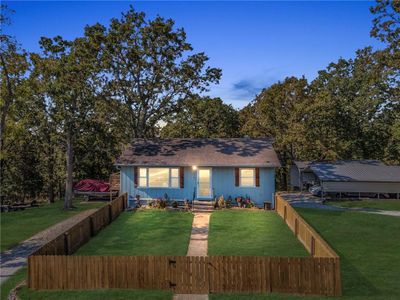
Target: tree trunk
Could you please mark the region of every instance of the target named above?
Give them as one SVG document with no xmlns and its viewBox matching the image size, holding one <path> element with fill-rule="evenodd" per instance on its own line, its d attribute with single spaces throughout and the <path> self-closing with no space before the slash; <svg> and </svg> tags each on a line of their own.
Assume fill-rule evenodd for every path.
<svg viewBox="0 0 400 300">
<path fill-rule="evenodd" d="M 50 133 L 49 132 L 47 137 L 48 145 L 47 143 L 48 151 L 48 164 L 47 168 L 48 172 L 48 180 L 49 178 L 48 187 L 48 203 L 54 203 L 55 197 L 55 192 L 54 171 L 54 150 L 52 146 Z"/>
<path fill-rule="evenodd" d="M 72 138 L 73 140 L 72 126 L 70 125 L 68 129 L 66 143 L 67 141 L 66 158 L 66 167 L 67 171 L 66 178 L 66 188 L 65 192 L 64 209 L 70 209 L 74 206 L 72 206 L 73 194 L 73 143 Z"/>
<path fill-rule="evenodd" d="M 49 183 L 48 192 L 48 203 L 54 203 L 55 201 L 54 184 L 55 183 L 51 180 Z"/>
</svg>

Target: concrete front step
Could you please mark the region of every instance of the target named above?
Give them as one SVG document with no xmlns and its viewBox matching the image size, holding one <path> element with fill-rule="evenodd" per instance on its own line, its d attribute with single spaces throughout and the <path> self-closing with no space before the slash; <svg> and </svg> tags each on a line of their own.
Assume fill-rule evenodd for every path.
<svg viewBox="0 0 400 300">
<path fill-rule="evenodd" d="M 204 213 L 211 213 L 213 210 L 214 212 L 214 203 L 213 201 L 195 200 L 193 202 L 193 212 Z"/>
<path fill-rule="evenodd" d="M 214 206 L 214 202 L 212 201 L 206 201 L 198 200 L 194 200 L 193 203 L 196 207 L 197 205 L 202 206 Z"/>
<path fill-rule="evenodd" d="M 195 208 L 195 209 L 192 210 L 193 213 L 211 213 L 215 210 L 208 210 Z"/>
<path fill-rule="evenodd" d="M 214 209 L 213 207 L 207 206 L 202 206 L 196 205 L 192 208 L 194 209 L 198 209 L 206 211 L 213 211 Z"/>
</svg>

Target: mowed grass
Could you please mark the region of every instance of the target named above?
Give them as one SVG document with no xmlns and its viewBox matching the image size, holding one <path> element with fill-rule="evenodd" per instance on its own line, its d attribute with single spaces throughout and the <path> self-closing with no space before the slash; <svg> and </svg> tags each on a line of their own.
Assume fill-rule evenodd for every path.
<svg viewBox="0 0 400 300">
<path fill-rule="evenodd" d="M 32 291 L 25 287 L 17 293 L 21 300 L 68 300 L 72 299 L 77 300 L 125 300 L 129 299 L 142 300 L 157 300 L 172 299 L 174 293 L 167 291 L 138 290 L 120 289 L 108 289 L 86 290 L 62 291 Z"/>
<path fill-rule="evenodd" d="M 63 201 L 57 201 L 52 204 L 45 204 L 39 207 L 29 208 L 22 211 L 16 211 L 4 213 L 1 213 L 1 237 L 0 250 L 1 252 L 8 249 L 29 238 L 33 235 L 63 220 L 87 209 L 104 206 L 104 203 L 81 203 L 83 200 L 77 200 L 73 202 L 77 209 L 67 210 L 63 210 Z"/>
<path fill-rule="evenodd" d="M 268 299 L 312 299 L 365 300 L 392 300 L 399 299 L 400 291 L 399 281 L 400 277 L 400 241 L 399 237 L 400 227 L 400 218 L 396 217 L 369 214 L 357 212 L 348 212 L 328 211 L 315 209 L 297 208 L 303 217 L 322 235 L 341 257 L 341 269 L 343 293 L 343 297 L 306 297 L 274 294 L 268 295 L 211 295 L 210 299 L 251 299 L 255 300 Z"/>
<path fill-rule="evenodd" d="M 166 291 L 139 290 L 119 289 L 108 289 L 86 290 L 69 290 L 71 291 L 63 290 L 45 290 L 37 291 L 29 290 L 26 285 L 17 291 L 19 299 L 24 300 L 68 300 L 72 299 L 76 300 L 97 299 L 95 300 L 126 299 L 159 300 L 172 299 L 172 292 Z M 27 268 L 24 267 L 1 285 L 1 295 L 0 299 L 7 299 L 10 291 L 27 276 Z"/>
<path fill-rule="evenodd" d="M 141 210 L 134 212 L 126 212 L 122 214 L 112 223 L 77 251 L 75 255 L 186 255 L 190 238 L 193 216 L 191 213 L 170 211 L 154 210 Z"/>
<path fill-rule="evenodd" d="M 210 230 L 208 244 L 208 255 L 229 255 L 252 256 L 307 256 L 308 254 L 302 245 L 279 216 L 274 212 L 270 212 L 251 210 L 224 210 L 215 212 L 211 215 Z"/>
<path fill-rule="evenodd" d="M 42 299 L 51 300 L 67 300 L 71 299 L 78 300 L 94 299 L 98 300 L 123 299 L 130 299 L 157 300 L 172 299 L 172 292 L 157 290 L 158 291 L 146 290 L 120 289 L 108 289 L 86 290 L 69 290 L 71 291 L 63 290 L 45 290 L 37 291 L 29 290 L 25 285 L 18 291 L 18 295 L 21 300 L 44 300 Z M 1 285 L 1 294 L 0 299 L 7 299 L 10 291 L 27 276 L 27 268 L 24 267 Z"/>
<path fill-rule="evenodd" d="M 336 206 L 350 208 L 361 208 L 376 209 L 385 210 L 400 211 L 400 200 L 383 200 L 373 199 L 375 200 L 365 199 L 367 200 L 363 200 L 335 201 L 330 201 L 326 202 L 327 205 L 331 205 Z"/>
</svg>

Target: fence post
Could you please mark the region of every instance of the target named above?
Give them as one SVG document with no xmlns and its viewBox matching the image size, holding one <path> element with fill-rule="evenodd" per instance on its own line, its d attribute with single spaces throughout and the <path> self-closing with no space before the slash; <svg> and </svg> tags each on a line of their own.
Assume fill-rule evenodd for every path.
<svg viewBox="0 0 400 300">
<path fill-rule="evenodd" d="M 90 235 L 91 237 L 94 236 L 94 226 L 93 217 L 91 216 L 89 217 L 90 227 Z"/>
<path fill-rule="evenodd" d="M 340 259 L 341 258 L 338 257 L 334 258 L 335 266 L 334 274 L 335 278 L 335 288 L 334 295 L 337 296 L 341 296 L 342 294 L 341 282 L 340 265 Z"/>
<path fill-rule="evenodd" d="M 32 276 L 31 277 L 32 267 L 32 259 L 31 255 L 29 256 L 28 257 L 28 265 L 27 280 L 27 284 L 28 288 L 32 288 L 31 282 Z"/>
<path fill-rule="evenodd" d="M 315 254 L 315 240 L 314 236 L 311 236 L 311 240 L 310 251 L 311 256 L 314 256 Z"/>
<path fill-rule="evenodd" d="M 69 255 L 70 251 L 70 242 L 69 233 L 67 232 L 65 233 L 64 234 L 64 251 L 65 255 Z"/>
<path fill-rule="evenodd" d="M 113 221 L 112 216 L 112 208 L 111 204 L 108 204 L 109 219 L 109 224 Z"/>
<path fill-rule="evenodd" d="M 284 220 L 286 223 L 287 217 L 287 207 L 285 204 L 284 209 Z"/>
</svg>

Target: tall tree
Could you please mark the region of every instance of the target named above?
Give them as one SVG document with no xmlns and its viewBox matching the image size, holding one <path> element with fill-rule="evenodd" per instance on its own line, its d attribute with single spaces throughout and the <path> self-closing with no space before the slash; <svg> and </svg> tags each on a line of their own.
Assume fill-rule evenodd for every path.
<svg viewBox="0 0 400 300">
<path fill-rule="evenodd" d="M 168 138 L 206 138 L 229 137 L 235 137 L 239 135 L 239 129 L 240 125 L 238 117 L 238 112 L 230 105 L 224 104 L 220 98 L 200 97 L 195 97 L 184 101 L 181 108 L 178 112 L 168 119 L 166 124 L 161 130 L 161 137 Z"/>
<path fill-rule="evenodd" d="M 36 70 L 45 86 L 46 100 L 50 109 L 54 111 L 54 119 L 61 130 L 61 133 L 65 142 L 66 164 L 66 181 L 64 207 L 66 209 L 72 208 L 73 192 L 74 152 L 74 148 L 77 138 L 84 125 L 93 112 L 94 104 L 101 91 L 101 87 L 102 77 L 98 75 L 100 71 L 98 61 L 99 58 L 100 44 L 99 40 L 94 37 L 90 37 L 78 38 L 72 41 L 67 41 L 58 36 L 53 39 L 43 38 L 39 41 L 44 52 L 43 56 L 36 56 Z"/>
<path fill-rule="evenodd" d="M 396 101 L 393 97 L 392 86 L 393 72 L 379 61 L 379 54 L 369 47 L 358 51 L 355 59 L 346 60 L 341 58 L 335 63 L 331 63 L 326 70 L 320 71 L 318 77 L 311 83 L 311 93 L 314 100 L 309 112 L 314 117 L 310 119 L 308 132 L 311 140 L 318 140 L 330 150 L 334 158 L 350 159 L 367 158 L 383 158 L 383 153 L 388 137 L 388 125 L 393 124 L 393 106 Z"/>
<path fill-rule="evenodd" d="M 387 96 L 392 100 L 388 102 L 388 109 L 385 110 L 385 115 L 387 118 L 389 127 L 389 140 L 385 152 L 385 158 L 388 162 L 400 164 L 400 137 L 399 133 L 400 123 L 400 0 L 379 0 L 370 10 L 375 16 L 371 32 L 371 36 L 377 38 L 381 41 L 387 44 L 387 48 L 377 52 L 380 64 L 392 70 L 391 83 L 391 93 Z"/>
<path fill-rule="evenodd" d="M 186 40 L 186 35 L 183 29 L 175 29 L 173 20 L 159 17 L 149 21 L 145 19 L 145 13 L 135 12 L 132 8 L 119 19 L 111 19 L 111 25 L 107 29 L 97 24 L 86 29 L 87 34 L 98 36 L 102 35 L 105 41 L 104 56 L 104 67 L 108 80 L 108 90 L 112 98 L 124 103 L 123 112 L 133 137 L 148 137 L 154 135 L 156 126 L 160 121 L 177 111 L 181 101 L 197 93 L 205 91 L 210 83 L 217 83 L 221 74 L 221 70 L 205 66 L 208 58 L 204 53 L 198 53 L 192 54 L 192 47 Z"/>
<path fill-rule="evenodd" d="M 389 48 L 400 50 L 400 0 L 377 0 L 375 6 L 371 7 L 370 10 L 375 16 L 373 20 L 373 26 L 371 30 L 371 36 L 378 38 L 381 41 L 388 44 Z"/>
<path fill-rule="evenodd" d="M 304 108 L 309 104 L 308 91 L 308 84 L 305 78 L 288 77 L 283 82 L 279 82 L 262 91 L 249 106 L 241 111 L 241 115 L 242 133 L 251 136 L 270 136 L 275 138 L 274 146 L 284 167 L 281 171 L 279 182 L 280 188 L 286 188 L 287 182 L 288 166 L 293 159 L 298 159 L 304 157 L 307 145 L 304 141 L 304 127 L 303 122 L 305 117 L 304 112 Z"/>
<path fill-rule="evenodd" d="M 21 88 L 26 77 L 29 66 L 27 59 L 27 55 L 25 51 L 21 49 L 14 37 L 9 35 L 4 32 L 5 27 L 10 24 L 9 14 L 13 12 L 8 9 L 6 5 L 1 4 L 0 25 L 0 76 L 1 80 L 0 97 L 0 185 L 2 185 L 4 170 L 4 163 L 6 154 L 5 139 L 7 127 L 7 119 L 11 109 L 19 96 Z"/>
</svg>

